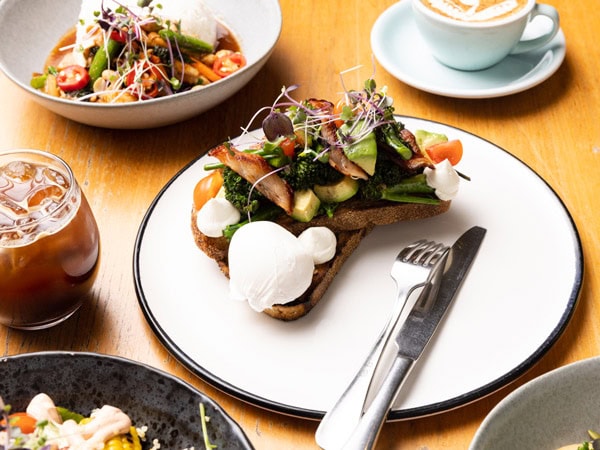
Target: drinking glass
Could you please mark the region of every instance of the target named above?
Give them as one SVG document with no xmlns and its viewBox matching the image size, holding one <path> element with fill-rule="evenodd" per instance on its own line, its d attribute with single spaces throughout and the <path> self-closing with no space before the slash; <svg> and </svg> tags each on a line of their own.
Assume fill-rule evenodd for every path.
<svg viewBox="0 0 600 450">
<path fill-rule="evenodd" d="M 95 219 L 88 203 L 68 164 L 57 156 L 39 150 L 19 149 L 0 152 L 0 323 L 10 327 L 29 330 L 47 328 L 64 321 L 79 309 L 87 297 L 96 276 L 99 263 L 100 245 L 99 231 Z"/>
</svg>

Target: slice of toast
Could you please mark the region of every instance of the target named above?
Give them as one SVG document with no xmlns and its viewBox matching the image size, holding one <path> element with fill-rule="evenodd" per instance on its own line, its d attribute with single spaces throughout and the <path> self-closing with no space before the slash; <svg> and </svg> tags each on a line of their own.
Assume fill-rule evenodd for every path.
<svg viewBox="0 0 600 450">
<path fill-rule="evenodd" d="M 322 216 L 315 218 L 309 223 L 299 222 L 286 215 L 282 215 L 276 222 L 297 236 L 310 226 L 327 226 L 336 234 L 337 244 L 335 256 L 328 262 L 315 266 L 312 283 L 301 297 L 289 303 L 276 305 L 264 311 L 268 316 L 285 321 L 295 320 L 307 314 L 322 298 L 338 272 L 360 243 L 377 225 L 383 225 L 408 220 L 415 220 L 438 215 L 448 210 L 450 202 L 442 202 L 438 205 L 413 204 L 385 202 L 369 202 L 358 201 L 349 202 L 336 210 L 333 218 Z M 197 211 L 191 211 L 191 228 L 197 246 L 217 263 L 223 273 L 229 278 L 228 254 L 229 242 L 225 237 L 213 238 L 202 234 L 196 224 Z"/>
</svg>

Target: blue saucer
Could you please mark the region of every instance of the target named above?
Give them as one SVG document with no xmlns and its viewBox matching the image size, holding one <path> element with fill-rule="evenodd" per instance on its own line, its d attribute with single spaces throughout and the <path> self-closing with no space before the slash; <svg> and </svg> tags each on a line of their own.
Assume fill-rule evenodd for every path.
<svg viewBox="0 0 600 450">
<path fill-rule="evenodd" d="M 553 75 L 563 62 L 566 51 L 565 37 L 561 29 L 550 43 L 538 50 L 523 54 L 509 56 L 495 66 L 484 70 L 471 72 L 452 69 L 438 62 L 430 53 L 413 20 L 410 0 L 403 0 L 386 9 L 376 21 L 371 32 L 371 44 L 374 55 L 383 68 L 399 80 L 420 90 L 449 97 L 464 98 L 488 98 L 504 96 L 520 92 L 538 85 Z"/>
</svg>

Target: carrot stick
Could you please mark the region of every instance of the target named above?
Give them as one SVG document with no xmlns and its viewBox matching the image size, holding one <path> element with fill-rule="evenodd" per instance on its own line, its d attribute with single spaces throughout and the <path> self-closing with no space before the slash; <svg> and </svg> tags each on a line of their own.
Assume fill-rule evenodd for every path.
<svg viewBox="0 0 600 450">
<path fill-rule="evenodd" d="M 221 79 L 221 77 L 216 74 L 212 69 L 205 64 L 200 61 L 193 59 L 193 61 L 192 65 L 198 70 L 200 74 L 207 78 L 209 81 L 213 82 L 217 81 Z"/>
</svg>

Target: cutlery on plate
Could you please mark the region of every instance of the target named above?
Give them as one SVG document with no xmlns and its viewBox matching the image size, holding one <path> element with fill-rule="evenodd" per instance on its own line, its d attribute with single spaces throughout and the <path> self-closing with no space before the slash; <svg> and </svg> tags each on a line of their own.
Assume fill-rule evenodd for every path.
<svg viewBox="0 0 600 450">
<path fill-rule="evenodd" d="M 372 377 L 383 350 L 390 338 L 393 330 L 397 325 L 407 300 L 415 290 L 426 285 L 430 280 L 433 268 L 447 253 L 448 247 L 432 241 L 420 240 L 405 247 L 397 256 L 391 270 L 391 275 L 397 286 L 397 295 L 390 318 L 376 341 L 362 366 L 338 401 L 326 414 L 322 420 L 316 432 L 316 441 L 320 447 L 329 450 L 341 447 L 343 436 L 347 439 L 357 425 L 362 414 Z"/>
<path fill-rule="evenodd" d="M 486 230 L 480 227 L 473 227 L 462 235 L 453 245 L 449 252 L 445 251 L 438 259 L 422 286 L 426 286 L 394 337 L 396 348 L 394 358 L 381 383 L 371 403 L 363 414 L 368 391 L 374 389 L 375 372 L 380 372 L 379 361 L 390 340 L 390 336 L 382 337 L 386 332 L 392 333 L 402 313 L 403 305 L 396 305 L 393 316 L 360 371 L 331 411 L 327 413 L 317 431 L 316 436 L 317 443 L 326 450 L 341 449 L 368 449 L 374 446 L 386 417 L 406 377 L 425 348 L 454 297 L 473 261 L 485 234 Z"/>
<path fill-rule="evenodd" d="M 486 230 L 480 227 L 473 227 L 462 235 L 452 247 L 448 256 L 448 265 L 444 263 L 444 267 L 439 267 L 433 281 L 435 285 L 431 292 L 422 294 L 408 315 L 394 338 L 397 352 L 373 400 L 362 416 L 357 427 L 342 448 L 346 450 L 373 448 L 386 417 L 406 378 L 418 359 L 422 354 L 445 314 L 475 257 L 485 234 Z"/>
</svg>

